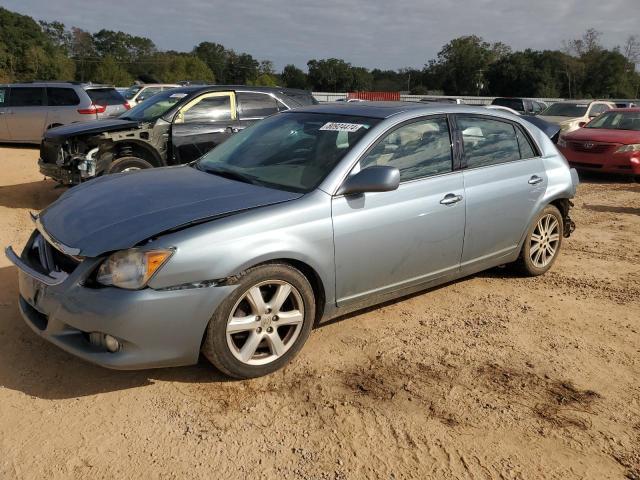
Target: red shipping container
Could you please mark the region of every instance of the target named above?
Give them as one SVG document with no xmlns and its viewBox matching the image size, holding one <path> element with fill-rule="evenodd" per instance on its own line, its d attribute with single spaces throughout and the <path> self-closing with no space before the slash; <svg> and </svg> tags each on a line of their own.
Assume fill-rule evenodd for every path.
<svg viewBox="0 0 640 480">
<path fill-rule="evenodd" d="M 358 99 L 370 101 L 400 101 L 400 92 L 363 92 L 349 92 L 347 98 L 350 99 Z"/>
</svg>

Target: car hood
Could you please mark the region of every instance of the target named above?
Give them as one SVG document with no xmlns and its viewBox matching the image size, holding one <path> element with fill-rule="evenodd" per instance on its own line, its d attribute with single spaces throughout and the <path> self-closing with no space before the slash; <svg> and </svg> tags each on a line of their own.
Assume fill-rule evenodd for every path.
<svg viewBox="0 0 640 480">
<path fill-rule="evenodd" d="M 79 250 L 78 255 L 92 257 L 108 252 L 132 247 L 149 238 L 167 231 L 193 223 L 205 221 L 254 208 L 292 200 L 299 198 L 302 194 L 243 183 L 200 171 L 187 165 L 154 169 L 104 176 L 70 189 L 40 214 L 39 223 L 49 236 L 68 247 Z"/>
<path fill-rule="evenodd" d="M 79 135 L 92 134 L 121 130 L 125 130 L 137 127 L 140 122 L 116 118 L 110 118 L 102 120 L 73 123 L 50 129 L 45 132 L 44 139 L 48 141 L 57 141 L 64 140 L 71 137 Z"/>
<path fill-rule="evenodd" d="M 640 143 L 640 131 L 621 130 L 609 129 L 581 128 L 565 136 L 566 140 L 579 141 L 592 141 L 610 143 L 627 144 Z"/>
</svg>

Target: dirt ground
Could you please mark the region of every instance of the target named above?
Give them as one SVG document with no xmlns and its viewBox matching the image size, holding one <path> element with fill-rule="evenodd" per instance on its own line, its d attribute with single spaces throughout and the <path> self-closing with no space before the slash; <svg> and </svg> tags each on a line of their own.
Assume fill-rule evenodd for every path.
<svg viewBox="0 0 640 480">
<path fill-rule="evenodd" d="M 198 366 L 135 372 L 111 371 L 82 362 L 37 337 L 23 322 L 18 314 L 16 269 L 3 257 L 0 261 L 0 478 L 158 478 L 302 478 L 306 479 L 417 478 L 527 479 L 532 478 L 640 478 L 640 186 L 623 179 L 588 177 L 579 189 L 573 216 L 578 226 L 551 272 L 539 278 L 520 278 L 501 268 L 335 322 L 315 330 L 301 354 L 287 369 L 268 377 L 249 381 L 227 381 L 203 361 Z M 42 209 L 63 191 L 37 174 L 37 151 L 29 147 L 0 148 L 0 244 L 22 247 L 31 230 L 28 211 Z"/>
</svg>

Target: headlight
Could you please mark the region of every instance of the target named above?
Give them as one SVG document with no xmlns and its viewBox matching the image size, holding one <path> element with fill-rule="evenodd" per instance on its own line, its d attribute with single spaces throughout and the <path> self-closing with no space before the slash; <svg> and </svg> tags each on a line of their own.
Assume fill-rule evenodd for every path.
<svg viewBox="0 0 640 480">
<path fill-rule="evenodd" d="M 615 152 L 616 153 L 625 153 L 636 152 L 640 152 L 640 144 L 631 144 L 629 145 L 624 145 L 618 148 Z"/>
<path fill-rule="evenodd" d="M 98 283 L 105 285 L 134 290 L 143 288 L 159 268 L 166 263 L 173 253 L 173 250 L 154 250 L 146 251 L 134 248 L 128 250 L 120 251 L 113 254 L 105 260 L 99 268 L 96 279 Z"/>
<path fill-rule="evenodd" d="M 566 139 L 562 136 L 560 136 L 558 140 L 557 145 L 558 147 L 562 147 L 564 148 L 567 146 Z"/>
</svg>

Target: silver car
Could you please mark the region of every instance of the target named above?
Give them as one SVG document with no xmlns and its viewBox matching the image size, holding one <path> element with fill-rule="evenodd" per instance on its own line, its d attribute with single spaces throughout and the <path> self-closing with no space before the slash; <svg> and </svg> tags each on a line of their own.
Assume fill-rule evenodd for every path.
<svg viewBox="0 0 640 480">
<path fill-rule="evenodd" d="M 82 122 L 116 116 L 131 108 L 126 100 L 112 86 L 72 82 L 34 82 L 21 84 L 0 85 L 0 142 L 21 143 L 40 143 L 44 132 L 50 128 L 76 122 Z"/>
<path fill-rule="evenodd" d="M 323 104 L 280 113 L 254 124 L 189 165 L 110 175 L 73 187 L 34 219 L 36 228 L 20 256 L 7 247 L 7 256 L 19 268 L 19 309 L 34 332 L 74 355 L 109 368 L 128 369 L 194 364 L 202 352 L 221 371 L 239 379 L 263 375 L 285 366 L 302 347 L 315 324 L 358 309 L 463 277 L 495 266 L 514 263 L 525 275 L 543 275 L 558 257 L 563 239 L 575 228 L 568 212 L 579 180 L 547 136 L 531 124 L 507 113 L 474 107 L 377 102 Z"/>
</svg>

